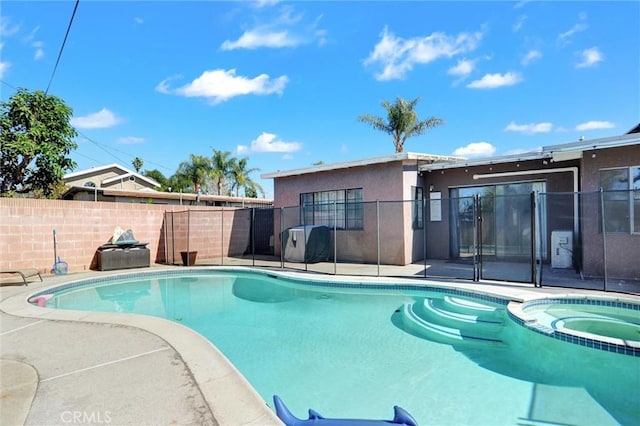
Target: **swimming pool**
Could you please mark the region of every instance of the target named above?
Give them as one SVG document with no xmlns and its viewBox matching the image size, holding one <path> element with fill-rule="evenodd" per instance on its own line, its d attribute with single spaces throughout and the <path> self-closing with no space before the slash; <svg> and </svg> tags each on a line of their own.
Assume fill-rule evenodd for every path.
<svg viewBox="0 0 640 426">
<path fill-rule="evenodd" d="M 329 417 L 389 418 L 392 405 L 402 406 L 422 424 L 520 424 L 530 422 L 585 424 L 631 424 L 639 421 L 640 356 L 599 350 L 532 331 L 514 319 L 507 308 L 510 301 L 495 296 L 429 286 L 355 283 L 347 284 L 330 281 L 289 279 L 280 274 L 248 271 L 175 270 L 170 272 L 128 274 L 124 279 L 101 279 L 72 283 L 55 291 L 46 306 L 89 311 L 131 312 L 168 318 L 194 329 L 214 343 L 247 378 L 269 405 L 273 394 L 279 394 L 294 413 L 303 418 L 309 406 Z"/>
</svg>

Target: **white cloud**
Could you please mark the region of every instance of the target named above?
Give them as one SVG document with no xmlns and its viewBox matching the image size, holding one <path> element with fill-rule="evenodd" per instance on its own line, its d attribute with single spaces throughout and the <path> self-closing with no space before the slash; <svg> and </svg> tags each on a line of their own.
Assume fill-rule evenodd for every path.
<svg viewBox="0 0 640 426">
<path fill-rule="evenodd" d="M 459 77 L 453 81 L 452 86 L 456 86 L 468 78 L 469 75 L 473 72 L 476 67 L 477 60 L 470 60 L 465 58 L 458 61 L 456 65 L 451 67 L 447 70 L 447 74 Z"/>
<path fill-rule="evenodd" d="M 41 41 L 37 41 L 32 43 L 32 46 L 36 49 L 34 55 L 34 60 L 38 60 L 44 57 L 44 49 L 43 51 L 44 43 Z"/>
<path fill-rule="evenodd" d="M 584 22 L 586 19 L 586 13 L 582 13 L 578 15 L 580 21 L 568 30 L 558 35 L 558 40 L 562 45 L 567 44 L 571 42 L 571 38 L 576 34 L 585 31 L 589 26 Z"/>
<path fill-rule="evenodd" d="M 475 67 L 476 61 L 472 60 L 468 60 L 467 58 L 459 60 L 455 66 L 449 68 L 447 72 L 450 75 L 460 76 L 465 77 L 469 75 L 473 71 Z"/>
<path fill-rule="evenodd" d="M 139 17 L 135 17 L 134 20 L 135 23 L 140 25 L 144 23 L 144 20 L 143 19 Z"/>
<path fill-rule="evenodd" d="M 540 51 L 536 50 L 530 50 L 523 58 L 521 62 L 522 66 L 526 66 L 535 61 L 541 58 L 542 58 L 542 54 Z"/>
<path fill-rule="evenodd" d="M 325 42 L 326 31 L 318 28 L 322 16 L 317 17 L 311 24 L 305 24 L 303 14 L 293 14 L 293 7 L 283 7 L 277 17 L 270 22 L 258 25 L 253 28 L 247 30 L 235 41 L 227 40 L 222 43 L 221 50 L 269 48 L 280 48 L 295 47 L 300 45 L 309 44 L 317 40 L 318 45 L 323 45 Z"/>
<path fill-rule="evenodd" d="M 10 19 L 6 17 L 0 16 L 0 37 L 8 37 L 14 35 L 19 32 L 20 28 L 19 25 L 11 25 L 10 20 Z"/>
<path fill-rule="evenodd" d="M 161 93 L 166 94 L 171 94 L 173 89 L 170 88 L 169 82 L 183 78 L 183 76 L 179 74 L 177 74 L 166 78 L 156 85 L 155 90 Z"/>
<path fill-rule="evenodd" d="M 127 136 L 125 137 L 121 137 L 117 139 L 117 143 L 120 144 L 130 145 L 131 144 L 141 144 L 146 142 L 146 139 L 144 138 L 132 136 Z"/>
<path fill-rule="evenodd" d="M 615 124 L 609 121 L 587 121 L 589 122 L 582 123 L 576 126 L 575 129 L 577 131 L 594 130 L 603 129 L 615 128 Z"/>
<path fill-rule="evenodd" d="M 475 142 L 469 144 L 466 146 L 457 148 L 453 153 L 454 156 L 460 156 L 468 158 L 474 158 L 491 156 L 495 153 L 496 149 L 494 146 L 487 142 Z"/>
<path fill-rule="evenodd" d="M 450 35 L 440 32 L 435 32 L 428 36 L 405 39 L 396 36 L 385 27 L 382 32 L 380 41 L 376 44 L 372 52 L 364 61 L 365 66 L 373 65 L 381 67 L 382 71 L 375 74 L 375 79 L 383 81 L 404 78 L 408 72 L 412 70 L 415 64 L 426 64 L 441 58 L 448 58 L 475 50 L 478 46 L 483 36 L 483 32 L 461 33 L 456 36 Z"/>
<path fill-rule="evenodd" d="M 593 66 L 599 62 L 604 60 L 603 54 L 599 50 L 597 47 L 591 47 L 593 48 L 586 49 L 581 52 L 581 61 L 576 64 L 576 68 L 584 68 Z"/>
<path fill-rule="evenodd" d="M 271 6 L 275 5 L 281 1 L 282 0 L 257 0 L 253 3 L 254 7 L 259 8 Z"/>
<path fill-rule="evenodd" d="M 277 135 L 265 132 L 262 132 L 258 137 L 251 142 L 251 146 L 249 147 L 245 145 L 238 145 L 236 150 L 238 154 L 257 152 L 282 152 L 289 153 L 298 151 L 302 148 L 302 144 L 298 142 L 286 142 L 278 139 Z"/>
<path fill-rule="evenodd" d="M 4 61 L 0 61 L 0 79 L 3 78 L 7 70 L 10 68 L 11 64 L 8 62 Z"/>
<path fill-rule="evenodd" d="M 519 125 L 512 121 L 506 126 L 504 130 L 507 131 L 519 132 L 525 134 L 547 133 L 551 131 L 553 127 L 552 123 L 546 122 L 538 123 L 534 123 Z"/>
<path fill-rule="evenodd" d="M 514 5 L 514 7 L 515 9 L 524 7 L 524 5 L 533 0 L 522 0 L 520 1 Z"/>
<path fill-rule="evenodd" d="M 515 23 L 513 24 L 512 29 L 515 32 L 517 32 L 521 30 L 525 20 L 527 19 L 527 16 L 525 15 L 521 15 Z"/>
<path fill-rule="evenodd" d="M 4 76 L 6 72 L 11 65 L 9 62 L 5 61 L 0 61 L 0 79 L 4 78 Z M 4 48 L 4 43 L 0 41 L 0 51 L 1 53 L 3 46 Z"/>
<path fill-rule="evenodd" d="M 504 74 L 494 73 L 496 74 L 486 74 L 479 80 L 473 81 L 467 85 L 468 88 L 481 89 L 490 89 L 497 88 L 505 86 L 511 86 L 520 83 L 523 79 L 519 73 L 508 72 Z"/>
<path fill-rule="evenodd" d="M 241 35 L 239 39 L 235 41 L 226 41 L 222 43 L 221 50 L 248 49 L 253 49 L 265 47 L 270 48 L 294 47 L 302 43 L 302 41 L 291 35 L 286 31 L 272 32 L 268 32 L 260 30 L 254 30 L 250 31 L 247 31 Z"/>
<path fill-rule="evenodd" d="M 197 78 L 190 83 L 178 88 L 173 89 L 169 87 L 169 81 L 177 77 L 170 77 L 162 81 L 156 86 L 156 90 L 161 93 L 168 94 L 174 94 L 187 97 L 203 97 L 208 99 L 215 104 L 228 100 L 236 96 L 253 94 L 254 95 L 282 94 L 288 82 L 288 77 L 284 75 L 273 79 L 266 74 L 261 74 L 253 79 L 241 76 L 237 76 L 235 69 L 226 70 L 218 69 L 205 71 Z"/>
<path fill-rule="evenodd" d="M 72 126 L 83 129 L 108 128 L 118 124 L 122 121 L 113 113 L 109 109 L 104 108 L 99 111 L 85 116 L 71 118 L 70 122 Z"/>
</svg>

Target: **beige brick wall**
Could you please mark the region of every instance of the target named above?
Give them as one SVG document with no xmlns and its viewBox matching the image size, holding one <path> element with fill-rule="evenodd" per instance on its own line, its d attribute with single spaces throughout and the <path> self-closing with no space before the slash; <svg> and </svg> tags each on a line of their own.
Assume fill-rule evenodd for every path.
<svg viewBox="0 0 640 426">
<path fill-rule="evenodd" d="M 34 268 L 45 274 L 50 274 L 54 262 L 53 229 L 57 232 L 58 256 L 69 265 L 69 272 L 80 272 L 95 267 L 97 249 L 109 240 L 116 226 L 132 230 L 137 240 L 148 243 L 152 263 L 164 262 L 165 248 L 163 226 L 165 212 L 192 210 L 190 224 L 191 234 L 190 249 L 199 249 L 198 260 L 222 255 L 235 254 L 247 247 L 249 225 L 247 211 L 226 207 L 198 207 L 126 203 L 70 201 L 0 198 L 0 269 Z M 186 250 L 186 232 L 182 240 L 176 239 L 176 250 Z"/>
</svg>

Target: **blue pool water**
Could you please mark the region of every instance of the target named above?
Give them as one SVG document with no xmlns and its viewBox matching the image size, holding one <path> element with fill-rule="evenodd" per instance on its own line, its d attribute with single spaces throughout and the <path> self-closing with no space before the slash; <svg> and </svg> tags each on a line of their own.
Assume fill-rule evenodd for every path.
<svg viewBox="0 0 640 426">
<path fill-rule="evenodd" d="M 391 418 L 395 404 L 409 411 L 420 424 L 463 425 L 573 424 L 578 425 L 640 424 L 640 357 L 608 352 L 553 339 L 512 322 L 506 312 L 506 302 L 492 297 L 476 299 L 465 293 L 384 286 L 379 289 L 294 282 L 259 272 L 239 271 L 199 271 L 176 274 L 133 274 L 129 279 L 69 286 L 47 302 L 48 307 L 94 311 L 132 312 L 166 318 L 190 327 L 214 343 L 244 375 L 270 406 L 273 394 L 279 394 L 296 416 L 304 418 L 309 407 L 328 417 Z"/>
</svg>

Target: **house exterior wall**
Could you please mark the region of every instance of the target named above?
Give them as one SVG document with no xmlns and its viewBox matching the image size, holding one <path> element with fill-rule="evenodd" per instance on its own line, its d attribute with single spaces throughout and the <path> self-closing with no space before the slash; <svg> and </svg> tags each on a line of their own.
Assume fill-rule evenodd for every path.
<svg viewBox="0 0 640 426">
<path fill-rule="evenodd" d="M 363 189 L 364 215 L 364 230 L 339 230 L 333 235 L 340 250 L 337 254 L 339 261 L 370 263 L 377 263 L 378 226 L 376 201 L 380 201 L 380 262 L 387 264 L 404 265 L 412 262 L 414 256 L 412 251 L 415 241 L 411 227 L 411 204 L 401 201 L 414 197 L 409 195 L 412 185 L 420 184 L 417 177 L 417 165 L 415 160 L 406 160 L 375 164 L 274 178 L 274 208 L 299 206 L 301 193 L 359 188 Z M 287 217 L 281 228 L 300 225 L 299 212 L 291 214 L 287 208 Z M 275 226 L 278 234 L 281 227 L 280 220 L 276 214 Z M 275 243 L 275 253 L 280 254 L 280 240 Z M 298 221 L 294 224 L 292 214 L 298 214 Z"/>
<path fill-rule="evenodd" d="M 603 243 L 600 208 L 600 193 L 594 193 L 586 196 L 591 200 L 584 206 L 582 213 L 582 230 L 584 269 L 585 275 L 599 277 L 604 276 L 604 260 L 603 256 L 606 248 L 607 268 L 607 275 L 614 277 L 640 277 L 640 234 L 618 233 L 606 233 L 606 246 Z M 599 191 L 600 187 L 599 173 L 601 169 L 620 167 L 640 166 L 640 145 L 596 150 L 593 158 L 592 153 L 587 151 L 582 160 L 582 187 L 584 191 Z"/>
<path fill-rule="evenodd" d="M 101 184 L 101 188 L 110 189 L 132 190 L 155 189 L 155 188 L 147 184 L 141 180 L 134 177 L 128 177 L 121 180 L 122 181 L 111 182 L 107 184 Z"/>
<path fill-rule="evenodd" d="M 0 198 L 0 269 L 34 268 L 45 274 L 50 273 L 54 262 L 53 229 L 57 229 L 58 255 L 69 264 L 69 273 L 85 271 L 96 267 L 96 250 L 110 239 L 116 226 L 132 230 L 136 239 L 147 243 L 151 253 L 151 262 L 160 263 L 173 259 L 165 259 L 165 240 L 163 225 L 166 211 L 181 212 L 184 218 L 190 210 L 189 224 L 191 228 L 189 250 L 198 250 L 198 260 L 215 259 L 232 254 L 241 254 L 248 246 L 250 223 L 249 210 L 226 207 L 199 207 L 125 203 L 68 201 L 56 200 Z M 176 224 L 175 252 L 186 250 L 186 222 Z M 176 263 L 180 262 L 179 255 Z"/>
<path fill-rule="evenodd" d="M 128 190 L 155 189 L 153 186 L 139 179 L 135 178 L 130 181 L 128 176 L 121 181 L 112 182 L 108 184 L 103 183 L 104 180 L 116 177 L 124 174 L 123 170 L 116 167 L 112 167 L 107 169 L 101 169 L 94 172 L 90 170 L 80 176 L 65 179 L 65 184 L 72 186 L 84 186 L 88 182 L 93 182 L 98 188 L 106 188 Z"/>
<path fill-rule="evenodd" d="M 430 192 L 440 192 L 442 197 L 440 221 L 431 221 L 428 207 L 425 219 L 427 230 L 427 257 L 435 259 L 450 259 L 450 253 L 450 192 L 452 188 L 490 185 L 520 182 L 542 181 L 546 182 L 546 189 L 548 193 L 564 192 L 569 193 L 574 191 L 573 182 L 573 172 L 567 171 L 554 173 L 524 174 L 517 176 L 501 176 L 489 178 L 474 179 L 474 175 L 514 172 L 524 172 L 540 170 L 547 171 L 560 168 L 579 167 L 579 161 L 575 160 L 544 164 L 542 160 L 532 160 L 516 163 L 491 164 L 469 167 L 464 167 L 432 171 L 423 173 L 425 192 L 425 196 L 428 200 Z M 550 246 L 551 231 L 555 229 L 573 229 L 573 203 L 566 203 L 566 199 L 550 199 L 550 203 L 547 207 L 547 247 Z"/>
</svg>

